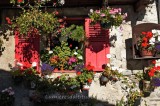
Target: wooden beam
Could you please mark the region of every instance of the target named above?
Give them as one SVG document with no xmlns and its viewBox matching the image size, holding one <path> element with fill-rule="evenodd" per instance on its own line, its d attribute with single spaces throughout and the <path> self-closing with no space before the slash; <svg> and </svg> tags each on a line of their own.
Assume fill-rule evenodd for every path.
<svg viewBox="0 0 160 106">
<path fill-rule="evenodd" d="M 160 0 L 158 0 L 158 4 L 157 8 L 158 12 L 158 22 L 160 25 Z"/>
</svg>

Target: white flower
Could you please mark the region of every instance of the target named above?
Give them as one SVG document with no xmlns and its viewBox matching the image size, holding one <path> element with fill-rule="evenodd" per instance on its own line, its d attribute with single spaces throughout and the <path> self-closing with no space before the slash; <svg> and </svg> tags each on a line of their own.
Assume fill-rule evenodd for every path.
<svg viewBox="0 0 160 106">
<path fill-rule="evenodd" d="M 158 30 L 154 29 L 152 31 L 153 34 L 157 33 L 157 31 Z"/>
<path fill-rule="evenodd" d="M 77 55 L 79 53 L 75 52 L 74 51 L 74 55 Z"/>
<path fill-rule="evenodd" d="M 19 66 L 23 66 L 23 64 L 19 62 L 17 62 L 16 65 Z"/>
<path fill-rule="evenodd" d="M 155 42 L 155 38 L 152 37 L 149 41 L 150 43 L 154 43 Z"/>
<path fill-rule="evenodd" d="M 157 31 L 158 35 L 160 35 L 160 30 Z"/>
<path fill-rule="evenodd" d="M 111 64 L 107 63 L 107 66 L 110 67 L 110 65 Z"/>
<path fill-rule="evenodd" d="M 78 56 L 78 60 L 79 59 L 83 60 L 83 57 L 82 56 Z"/>
<path fill-rule="evenodd" d="M 90 9 L 90 13 L 93 13 L 93 9 Z"/>
<path fill-rule="evenodd" d="M 158 36 L 158 41 L 160 41 L 160 36 Z"/>
<path fill-rule="evenodd" d="M 117 67 L 112 67 L 111 66 L 112 70 L 117 70 L 119 68 Z"/>
<path fill-rule="evenodd" d="M 49 51 L 49 54 L 52 54 L 53 52 L 54 51 Z"/>
<path fill-rule="evenodd" d="M 78 49 L 78 47 L 75 47 L 75 49 Z"/>
<path fill-rule="evenodd" d="M 111 54 L 107 54 L 106 56 L 107 58 L 111 58 Z"/>
<path fill-rule="evenodd" d="M 36 61 L 35 63 L 34 61 L 32 64 L 32 67 L 36 67 L 37 65 Z"/>
</svg>

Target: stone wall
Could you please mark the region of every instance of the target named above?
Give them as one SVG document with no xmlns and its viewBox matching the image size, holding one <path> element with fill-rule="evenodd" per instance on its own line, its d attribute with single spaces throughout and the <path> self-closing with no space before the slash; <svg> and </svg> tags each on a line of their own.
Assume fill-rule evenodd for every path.
<svg viewBox="0 0 160 106">
<path fill-rule="evenodd" d="M 110 52 L 111 56 L 110 63 L 111 61 L 111 65 L 119 69 L 124 72 L 124 74 L 133 73 L 143 69 L 143 60 L 137 60 L 133 59 L 132 50 L 132 27 L 138 24 L 143 23 L 158 23 L 157 12 L 156 7 L 156 3 L 155 3 L 148 5 L 145 10 L 139 12 L 135 12 L 133 6 L 127 5 L 122 7 L 122 9 L 125 13 L 126 11 L 128 15 L 126 22 L 122 26 L 123 31 L 119 30 L 115 33 L 115 31 L 111 30 L 110 38 L 111 46 Z"/>
</svg>

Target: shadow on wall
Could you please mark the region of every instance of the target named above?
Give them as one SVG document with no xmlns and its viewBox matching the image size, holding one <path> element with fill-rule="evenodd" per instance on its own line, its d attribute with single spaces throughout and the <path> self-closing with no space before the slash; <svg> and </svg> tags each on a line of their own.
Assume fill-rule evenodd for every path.
<svg viewBox="0 0 160 106">
<path fill-rule="evenodd" d="M 127 67 L 127 69 L 132 70 L 142 70 L 143 68 L 148 66 L 148 61 L 140 59 L 133 59 L 132 43 L 132 38 L 127 39 L 125 40 L 126 52 Z"/>
<path fill-rule="evenodd" d="M 0 91 L 4 89 L 13 85 L 12 83 L 12 79 L 9 71 L 1 69 L 0 70 Z"/>
</svg>

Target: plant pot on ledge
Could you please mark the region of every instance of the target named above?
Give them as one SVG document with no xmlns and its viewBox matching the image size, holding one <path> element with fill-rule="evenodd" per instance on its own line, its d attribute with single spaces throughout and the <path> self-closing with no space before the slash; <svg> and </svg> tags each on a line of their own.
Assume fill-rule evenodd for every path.
<svg viewBox="0 0 160 106">
<path fill-rule="evenodd" d="M 141 50 L 141 52 L 140 52 L 142 57 L 154 57 L 155 55 L 155 51 L 145 50 Z"/>
</svg>

